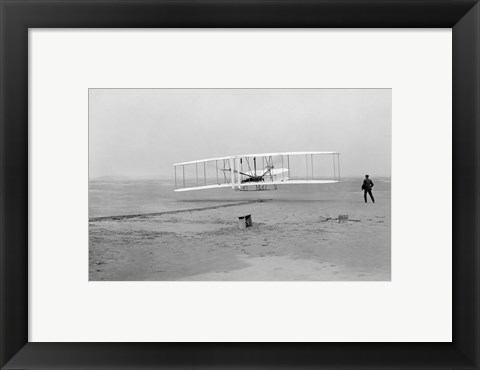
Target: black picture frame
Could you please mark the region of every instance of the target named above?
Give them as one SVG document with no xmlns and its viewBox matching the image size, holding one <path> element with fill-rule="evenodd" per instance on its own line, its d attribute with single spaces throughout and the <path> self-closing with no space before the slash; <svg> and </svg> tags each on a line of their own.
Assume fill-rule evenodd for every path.
<svg viewBox="0 0 480 370">
<path fill-rule="evenodd" d="M 0 148 L 0 246 L 1 250 L 0 323 L 0 365 L 2 369 L 154 369 L 281 369 L 359 368 L 384 369 L 480 369 L 479 334 L 479 196 L 479 174 L 480 6 L 477 0 L 336 0 L 98 0 L 0 0 L 1 49 L 0 92 L 1 103 Z M 453 343 L 28 343 L 28 251 L 29 235 L 28 180 L 28 28 L 94 28 L 208 27 L 351 28 L 405 28 L 453 28 L 453 188 L 438 180 L 453 196 Z"/>
</svg>

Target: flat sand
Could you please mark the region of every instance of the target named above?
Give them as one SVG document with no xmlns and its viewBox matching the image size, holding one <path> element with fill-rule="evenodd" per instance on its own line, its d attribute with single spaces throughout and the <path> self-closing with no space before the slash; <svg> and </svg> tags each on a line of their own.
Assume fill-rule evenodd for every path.
<svg viewBox="0 0 480 370">
<path fill-rule="evenodd" d="M 90 234 L 89 277 L 91 281 L 148 281 L 170 281 L 174 280 L 199 281 L 387 281 L 391 279 L 391 237 L 390 192 L 376 193 L 376 204 L 363 202 L 362 194 L 358 192 L 355 196 L 338 200 L 265 200 L 258 202 L 227 202 L 221 205 L 204 202 L 197 210 L 111 218 L 91 219 L 89 225 Z M 246 229 L 239 229 L 237 220 L 239 216 L 252 214 L 253 226 Z M 344 214 L 349 215 L 349 221 L 342 223 L 335 219 Z"/>
</svg>

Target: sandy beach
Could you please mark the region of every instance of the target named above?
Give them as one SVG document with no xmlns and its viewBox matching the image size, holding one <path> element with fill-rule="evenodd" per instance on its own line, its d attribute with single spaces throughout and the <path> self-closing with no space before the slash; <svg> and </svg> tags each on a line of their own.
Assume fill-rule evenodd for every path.
<svg viewBox="0 0 480 370">
<path fill-rule="evenodd" d="M 113 281 L 118 280 L 151 281 L 192 280 L 201 281 L 383 281 L 391 279 L 391 252 L 390 181 L 378 182 L 375 191 L 376 203 L 364 203 L 358 179 L 339 183 L 309 193 L 284 191 L 236 193 L 224 192 L 229 199 L 223 199 L 214 193 L 203 193 L 195 198 L 183 199 L 176 194 L 169 209 L 158 212 L 128 213 L 124 215 L 91 215 L 89 226 L 90 233 L 89 276 L 91 281 Z M 252 214 L 253 226 L 246 229 L 238 228 L 238 217 Z M 337 217 L 346 214 L 350 219 L 346 222 L 339 222 Z M 155 206 L 150 204 L 141 210 L 154 210 Z"/>
</svg>

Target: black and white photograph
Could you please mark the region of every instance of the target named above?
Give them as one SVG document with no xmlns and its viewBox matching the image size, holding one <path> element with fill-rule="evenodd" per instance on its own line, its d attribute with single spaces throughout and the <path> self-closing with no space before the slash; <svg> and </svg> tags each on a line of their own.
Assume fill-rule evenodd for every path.
<svg viewBox="0 0 480 370">
<path fill-rule="evenodd" d="M 391 251 L 392 90 L 388 88 L 276 89 L 148 89 L 92 88 L 88 90 L 89 148 L 89 281 L 391 281 Z"/>
</svg>

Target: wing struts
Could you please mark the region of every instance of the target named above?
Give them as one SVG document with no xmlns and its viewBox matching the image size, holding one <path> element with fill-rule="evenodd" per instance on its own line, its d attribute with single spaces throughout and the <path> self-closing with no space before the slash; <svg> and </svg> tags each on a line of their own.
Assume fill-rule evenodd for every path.
<svg viewBox="0 0 480 370">
<path fill-rule="evenodd" d="M 279 185 L 324 184 L 340 182 L 340 153 L 334 152 L 306 151 L 302 152 L 287 152 L 237 155 L 226 157 L 219 157 L 178 163 L 174 164 L 175 191 L 180 192 L 226 188 L 230 187 L 234 190 L 240 191 L 257 190 L 275 190 Z"/>
</svg>

